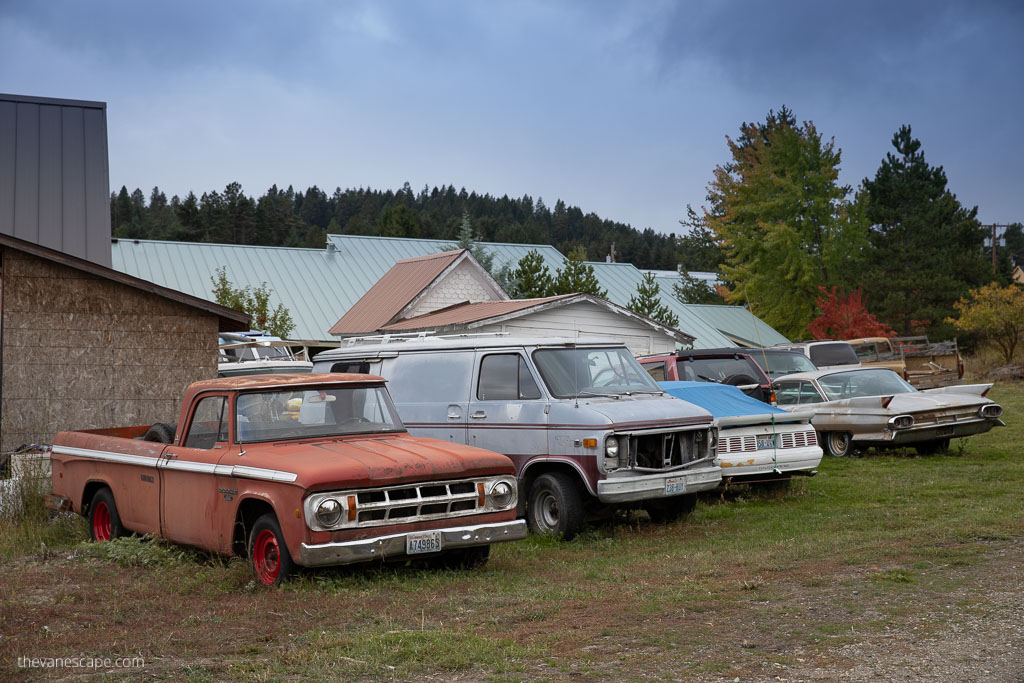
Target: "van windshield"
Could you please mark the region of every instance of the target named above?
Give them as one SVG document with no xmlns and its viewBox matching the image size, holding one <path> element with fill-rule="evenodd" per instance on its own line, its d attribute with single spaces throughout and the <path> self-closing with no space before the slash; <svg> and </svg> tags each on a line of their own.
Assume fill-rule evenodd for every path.
<svg viewBox="0 0 1024 683">
<path fill-rule="evenodd" d="M 316 387 L 299 387 L 285 391 L 265 391 L 240 393 L 236 401 L 235 434 L 237 443 L 246 443 L 399 431 L 405 430 L 386 391 L 383 386 Z"/>
<path fill-rule="evenodd" d="M 552 395 L 559 398 L 567 398 L 589 395 L 617 395 L 638 392 L 662 393 L 659 387 L 626 348 L 620 347 L 604 348 L 572 348 L 540 349 L 534 352 L 533 359 L 544 382 Z"/>
</svg>

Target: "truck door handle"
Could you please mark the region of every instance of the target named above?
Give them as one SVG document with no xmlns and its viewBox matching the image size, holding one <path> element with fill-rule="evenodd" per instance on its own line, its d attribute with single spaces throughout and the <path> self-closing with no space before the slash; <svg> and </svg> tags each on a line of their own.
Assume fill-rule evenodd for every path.
<svg viewBox="0 0 1024 683">
<path fill-rule="evenodd" d="M 482 419 L 486 418 L 486 414 L 483 410 L 478 410 L 471 414 L 470 417 L 474 419 Z"/>
</svg>

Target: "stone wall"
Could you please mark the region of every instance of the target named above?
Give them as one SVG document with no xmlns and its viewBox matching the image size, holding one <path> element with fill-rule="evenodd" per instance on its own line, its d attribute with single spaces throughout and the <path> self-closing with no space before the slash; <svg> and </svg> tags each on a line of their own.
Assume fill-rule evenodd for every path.
<svg viewBox="0 0 1024 683">
<path fill-rule="evenodd" d="M 27 443 L 49 444 L 57 430 L 126 426 L 175 421 L 185 387 L 193 381 L 216 377 L 218 320 L 216 316 L 160 296 L 9 248 L 2 250 L 2 397 L 0 449 L 11 449 Z"/>
</svg>

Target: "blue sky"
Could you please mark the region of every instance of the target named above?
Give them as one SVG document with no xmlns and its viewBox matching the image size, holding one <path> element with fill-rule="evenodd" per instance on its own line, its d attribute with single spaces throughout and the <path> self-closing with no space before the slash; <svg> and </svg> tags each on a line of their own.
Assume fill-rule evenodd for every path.
<svg viewBox="0 0 1024 683">
<path fill-rule="evenodd" d="M 762 121 L 769 110 L 787 105 L 799 120 L 810 120 L 843 151 L 840 181 L 854 187 L 877 170 L 899 125 L 910 124 L 930 163 L 945 167 L 951 190 L 986 223 L 1024 221 L 1024 2 L 835 2 L 775 0 L 512 2 L 455 1 L 339 2 L 296 0 L 232 2 L 23 2 L 0 0 L 0 92 L 107 102 L 111 190 L 159 187 L 169 195 L 220 189 L 233 180 L 257 197 L 270 186 L 391 188 L 453 185 L 482 193 L 561 200 L 607 218 L 662 232 L 678 232 L 687 203 L 700 207 L 714 167 L 729 160 L 724 136 L 736 136 L 742 121 Z"/>
</svg>

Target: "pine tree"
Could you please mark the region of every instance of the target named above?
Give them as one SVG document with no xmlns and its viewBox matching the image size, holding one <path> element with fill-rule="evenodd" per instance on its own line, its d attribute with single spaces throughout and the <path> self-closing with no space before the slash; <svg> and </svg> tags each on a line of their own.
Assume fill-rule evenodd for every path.
<svg viewBox="0 0 1024 683">
<path fill-rule="evenodd" d="M 593 267 L 585 263 L 587 256 L 584 247 L 580 245 L 571 250 L 562 268 L 556 270 L 552 294 L 589 293 L 603 298 L 607 297 L 607 291 L 602 289 L 596 277 Z"/>
<path fill-rule="evenodd" d="M 627 306 L 631 310 L 639 314 L 656 321 L 668 327 L 675 328 L 679 325 L 679 319 L 666 304 L 662 303 L 660 293 L 660 287 L 653 273 L 646 273 L 637 288 L 637 294 L 631 298 Z"/>
<path fill-rule="evenodd" d="M 955 332 L 946 321 L 954 313 L 954 304 L 972 288 L 985 284 L 992 279 L 991 267 L 982 251 L 985 234 L 976 217 L 977 208 L 966 210 L 947 188 L 947 179 L 942 167 L 931 167 L 926 161 L 919 141 L 913 138 L 910 126 L 905 125 L 891 138 L 895 153 L 889 151 L 873 178 L 864 180 L 859 200 L 870 223 L 869 269 L 863 281 L 871 310 L 902 334 L 923 333 L 945 338 Z"/>
<path fill-rule="evenodd" d="M 520 259 L 516 268 L 511 274 L 512 289 L 511 293 L 514 298 L 521 299 L 546 297 L 552 294 L 554 282 L 549 270 L 545 264 L 542 255 L 536 250 L 530 250 L 525 256 Z"/>
<path fill-rule="evenodd" d="M 456 244 L 448 250 L 463 249 L 468 250 L 479 264 L 486 270 L 493 275 L 493 255 L 484 247 L 479 242 L 479 237 L 474 230 L 469 215 L 467 211 L 463 211 Z"/>
<path fill-rule="evenodd" d="M 680 302 L 688 304 L 724 304 L 723 300 L 716 290 L 704 280 L 693 276 L 684 268 L 680 273 L 680 280 L 673 283 L 673 294 Z"/>
</svg>

